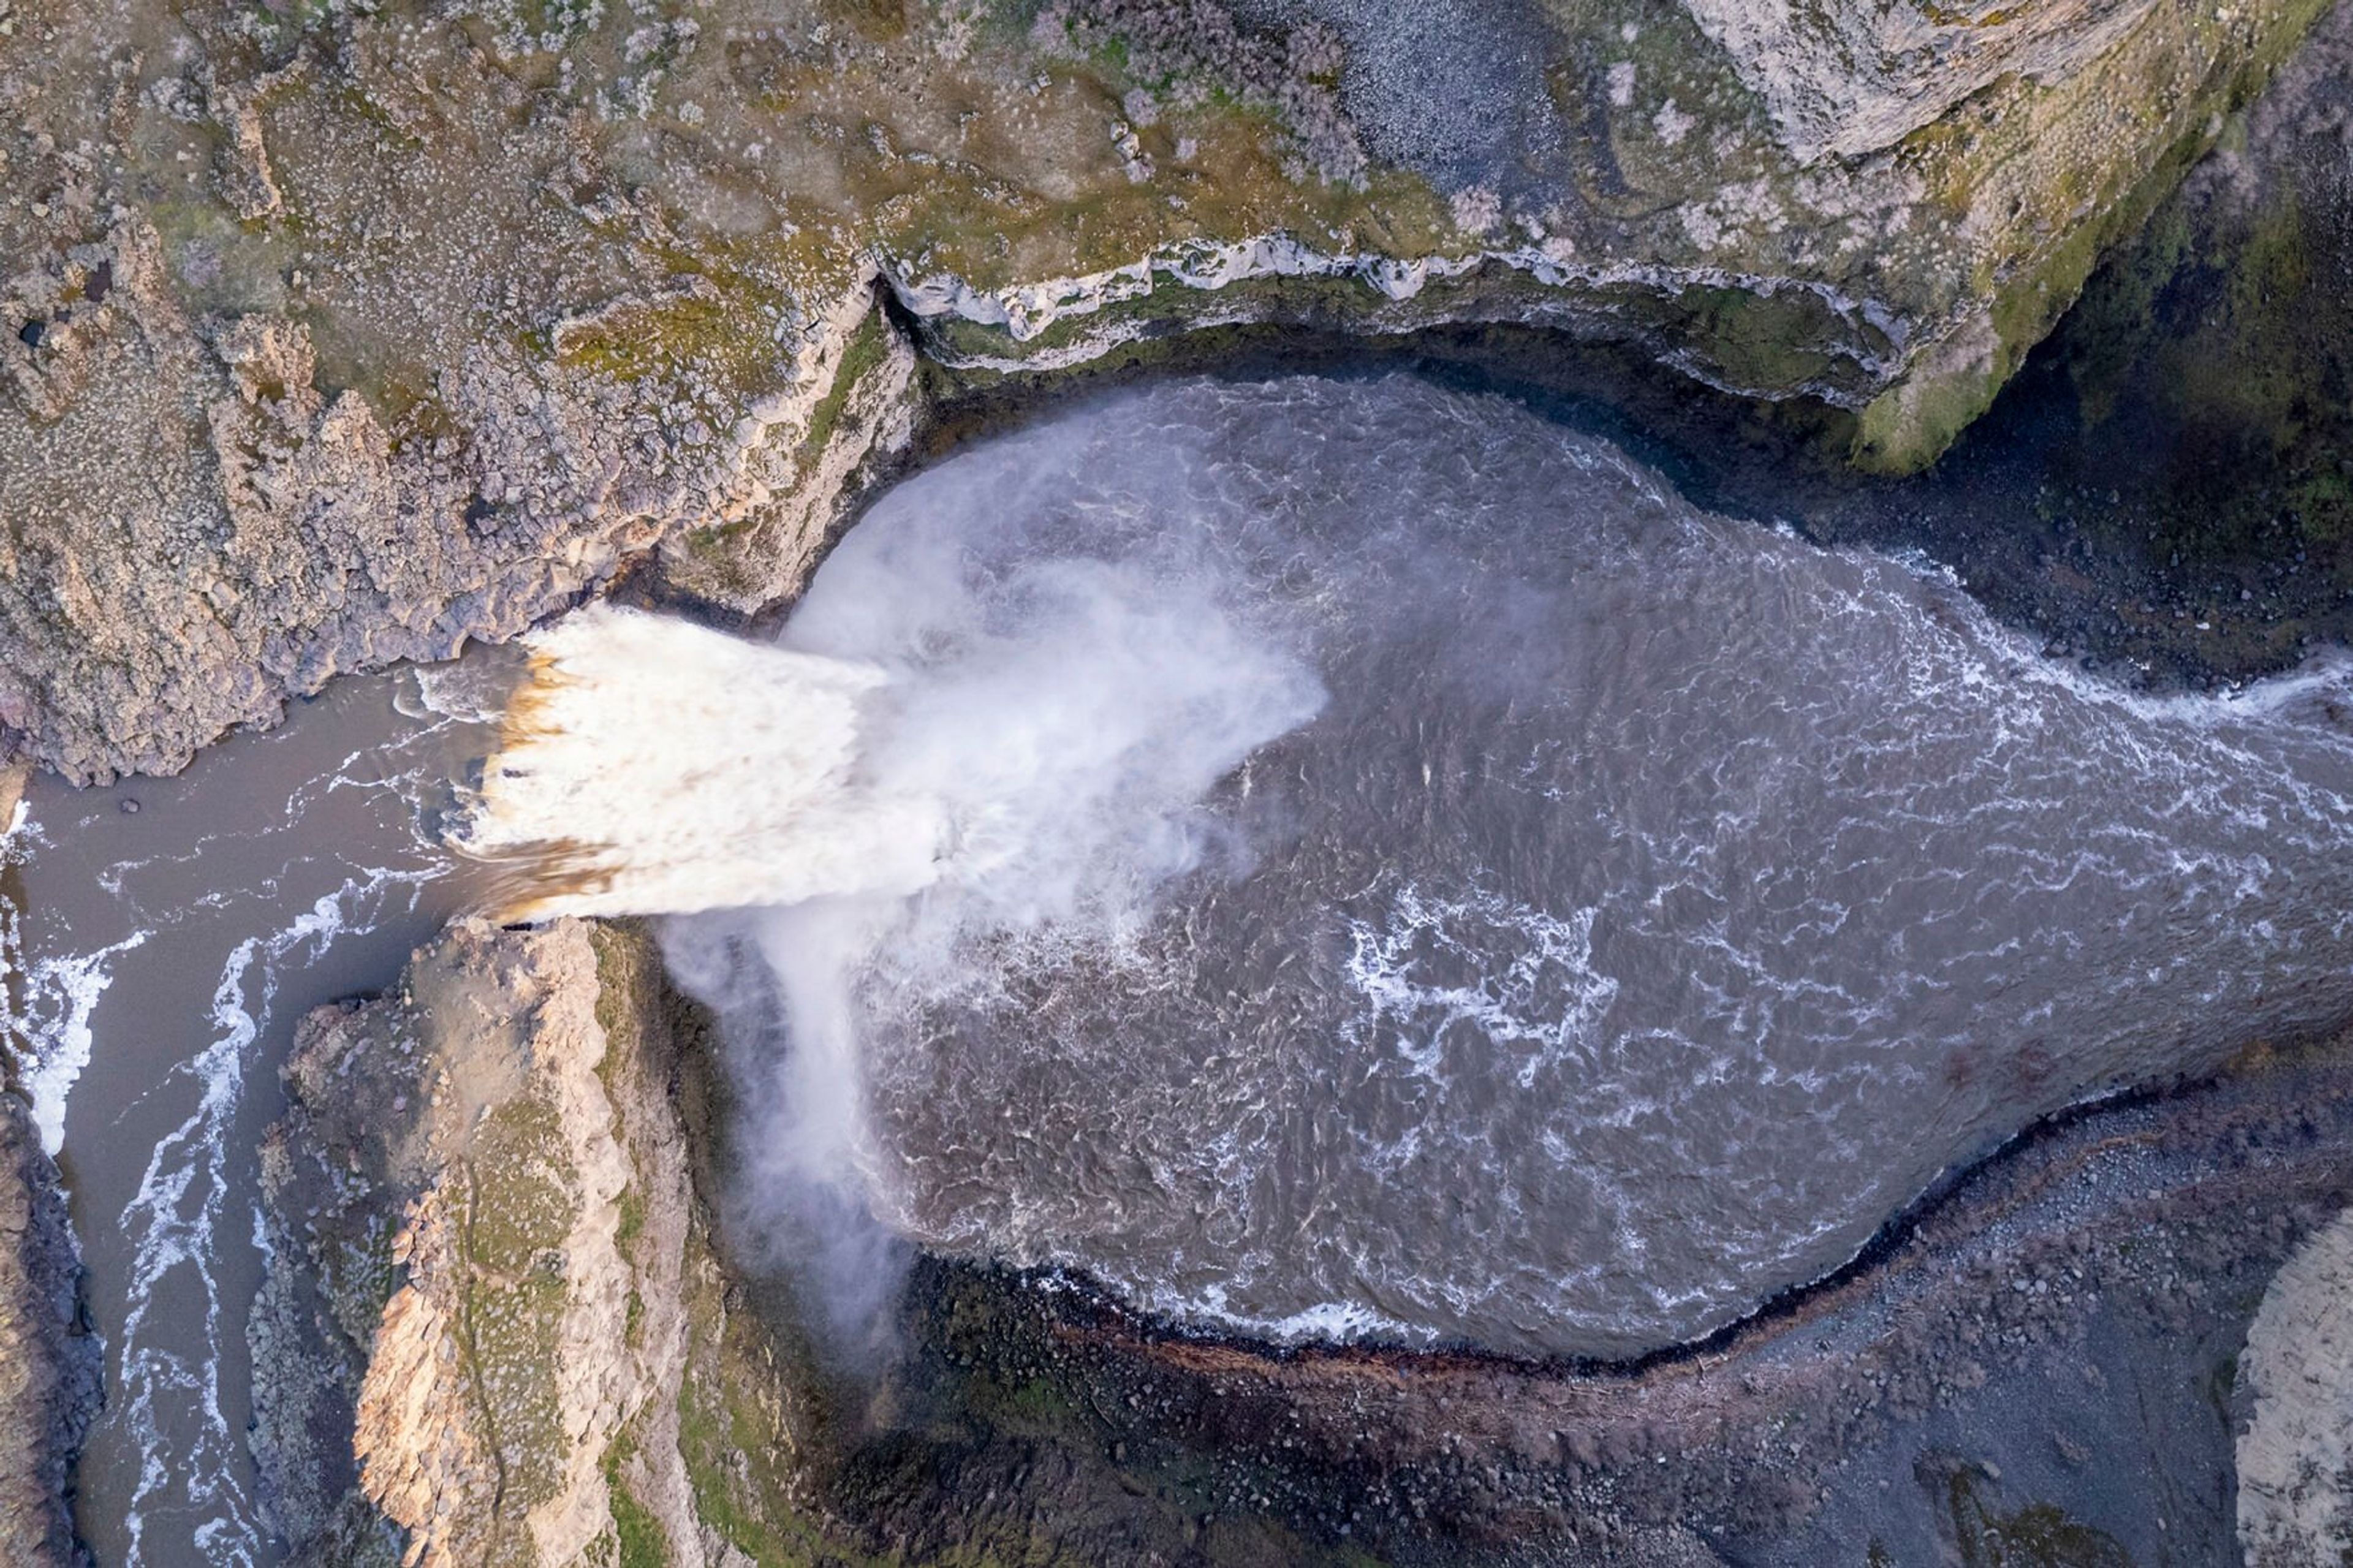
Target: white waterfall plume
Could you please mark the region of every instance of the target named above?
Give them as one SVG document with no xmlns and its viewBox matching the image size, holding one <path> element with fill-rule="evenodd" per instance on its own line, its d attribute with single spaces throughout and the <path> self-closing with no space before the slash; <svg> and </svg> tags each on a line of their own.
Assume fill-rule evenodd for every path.
<svg viewBox="0 0 2353 1568">
<path fill-rule="evenodd" d="M 1022 928 L 1048 917 L 1125 906 L 1198 859 L 1211 828 L 1195 811 L 1206 791 L 1256 747 L 1313 716 L 1323 692 L 1309 666 L 1166 564 L 1048 556 L 1007 574 L 956 558 L 951 540 L 902 532 L 888 550 L 843 549 L 827 581 L 850 584 L 811 603 L 781 646 L 760 645 L 672 618 L 599 604 L 533 635 L 528 679 L 510 701 L 501 739 L 456 841 L 462 852 L 509 868 L 500 911 L 509 920 L 795 906 L 832 897 L 902 900 L 948 881 L 958 917 Z"/>
<path fill-rule="evenodd" d="M 978 542 L 969 508 L 853 534 L 835 553 L 777 647 L 759 645 L 671 618 L 597 605 L 531 637 L 530 678 L 515 696 L 457 847 L 506 868 L 499 911 L 509 920 L 626 913 L 672 914 L 661 932 L 675 976 L 722 1013 L 742 1110 L 734 1199 L 747 1241 L 772 1240 L 817 1287 L 810 1304 L 854 1336 L 879 1321 L 893 1248 L 869 1212 L 894 1206 L 872 1157 L 864 1106 L 861 988 L 950 992 L 987 978 L 977 950 L 1039 942 L 1106 952 L 1146 922 L 1157 889 L 1208 862 L 1240 863 L 1239 836 L 1206 807 L 1208 795 L 1255 750 L 1314 716 L 1325 695 L 1310 662 L 1234 584 L 1230 563 L 1204 557 L 1183 538 L 1114 527 L 1039 537 L 1049 518 L 1008 510 L 994 537 Z"/>
<path fill-rule="evenodd" d="M 759 646 L 671 618 L 596 605 L 532 637 L 529 679 L 510 702 L 501 749 L 487 765 L 479 799 L 459 838 L 465 852 L 511 868 L 504 917 L 518 920 L 791 903 L 827 894 L 857 891 L 912 892 L 931 879 L 943 830 L 935 802 L 883 798 L 853 776 L 865 703 L 889 679 L 878 666 Z"/>
<path fill-rule="evenodd" d="M 946 1251 L 1079 1270 L 1155 1310 L 1276 1334 L 1337 1332 L 1546 1353 L 1633 1354 L 1722 1326 L 1769 1293 L 1834 1269 L 1945 1171 L 2082 1097 L 2204 1068 L 2250 1041 L 2301 1039 L 2348 1016 L 2353 745 L 2341 658 L 2228 697 L 2146 696 L 2047 658 L 1933 572 L 1697 511 L 1615 449 L 1498 402 L 1395 380 L 1156 387 L 977 447 L 893 489 L 827 560 L 774 649 L 602 610 L 545 636 L 472 831 L 477 851 L 519 855 L 521 910 L 691 910 L 661 926 L 673 977 L 712 1005 L 735 1079 L 733 1219 L 817 1287 L 804 1300 L 845 1331 L 889 1318 L 892 1237 Z"/>
</svg>

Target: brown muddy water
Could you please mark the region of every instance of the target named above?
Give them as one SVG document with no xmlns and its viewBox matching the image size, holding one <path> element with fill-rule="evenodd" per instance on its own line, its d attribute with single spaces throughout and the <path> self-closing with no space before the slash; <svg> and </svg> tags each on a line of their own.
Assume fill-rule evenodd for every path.
<svg viewBox="0 0 2353 1568">
<path fill-rule="evenodd" d="M 674 658 L 611 660 L 597 679 L 661 723 L 597 742 L 568 781 L 617 842 L 609 908 L 680 909 L 681 867 L 726 865 L 742 905 L 785 887 L 792 903 L 675 917 L 665 939 L 681 979 L 718 1005 L 749 1108 L 746 1214 L 791 1212 L 797 1184 L 845 1189 L 890 1228 L 946 1252 L 1070 1268 L 1176 1320 L 1256 1335 L 1472 1343 L 1530 1355 L 1627 1355 L 1704 1332 L 1841 1262 L 1942 1173 L 2087 1094 L 2206 1067 L 2239 1043 L 2323 1028 L 2353 1012 L 2353 667 L 2337 658 L 2226 697 L 2138 697 L 2042 658 L 1930 566 L 1704 514 L 1611 446 L 1493 399 L 1386 378 L 1171 383 L 1086 404 L 959 454 L 892 490 L 829 559 L 779 640 L 824 679 L 840 734 L 810 739 L 792 678 L 710 689 L 707 632 L 660 632 Z M 83 1521 L 105 1562 L 269 1561 L 248 1488 L 243 1320 L 256 1280 L 253 1150 L 279 1104 L 273 1070 L 304 1008 L 390 983 L 408 951 L 478 890 L 439 847 L 444 812 L 512 660 L 338 682 L 279 731 L 218 746 L 179 779 L 87 794 L 40 787 L 10 844 L 26 904 L 9 959 L 46 1125 L 58 1134 L 108 1356 L 110 1402 L 83 1469 Z M 870 833 L 888 882 L 863 888 L 839 834 Z M 681 753 L 733 770 L 715 792 Z M 788 730 L 774 768 L 750 749 Z"/>
</svg>

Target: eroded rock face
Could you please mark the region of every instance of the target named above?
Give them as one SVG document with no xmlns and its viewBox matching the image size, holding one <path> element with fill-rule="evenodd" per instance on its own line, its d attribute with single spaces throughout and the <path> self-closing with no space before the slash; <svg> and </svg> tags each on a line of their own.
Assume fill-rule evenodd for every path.
<svg viewBox="0 0 2353 1568">
<path fill-rule="evenodd" d="M 298 1562 L 475 1565 L 607 1561 L 620 1542 L 653 1542 L 675 1563 L 706 1562 L 679 1429 L 689 1375 L 689 1307 L 716 1284 L 691 1193 L 686 1150 L 651 1015 L 654 962 L 640 938 L 564 921 L 528 933 L 463 922 L 418 955 L 393 997 L 309 1018 L 285 1075 L 293 1106 L 263 1151 L 272 1268 L 250 1331 L 258 1372 L 256 1446 L 269 1518 Z"/>
<path fill-rule="evenodd" d="M 496 0 L 263 7 L 11 0 L 0 57 L 0 742 L 79 778 L 179 766 L 204 742 L 343 670 L 501 637 L 637 569 L 683 595 L 744 610 L 789 595 L 865 476 L 904 447 L 921 418 L 916 350 L 970 376 L 1071 364 L 1176 331 L 1253 321 L 1391 334 L 1440 322 L 1509 321 L 1631 342 L 1673 367 L 1738 394 L 1843 409 L 1862 461 L 1902 468 L 1930 458 L 1975 414 L 2073 296 L 2104 244 L 2130 227 L 2295 38 L 2320 0 L 2130 0 L 1980 12 L 1852 0 L 1810 8 L 1697 0 L 1689 12 L 1620 0 L 1513 1 L 1444 15 L 1377 0 L 1091 0 L 1045 6 L 902 0 L 662 0 L 524 7 Z M 1472 95 L 1416 40 L 1436 26 L 1448 59 L 1489 62 Z"/>
<path fill-rule="evenodd" d="M 2312 625 L 2314 609 L 2353 600 L 2353 7 L 2326 16 L 2261 100 L 2227 127 L 2221 144 L 2094 281 L 2051 345 L 2090 428 L 2082 483 L 2110 507 L 2075 509 L 2107 556 L 2124 555 L 2137 532 L 2160 561 L 2171 555 L 2194 583 L 2236 557 L 2248 564 L 2218 597 L 2263 605 L 2261 630 L 2272 663 L 2292 662 L 2303 643 L 2346 641 L 2343 630 Z M 2218 620 L 2201 605 L 2185 619 Z"/>
<path fill-rule="evenodd" d="M 99 1342 L 80 1330 L 79 1311 L 80 1265 L 70 1233 L 56 1167 L 45 1153 L 26 1106 L 13 1091 L 0 1089 L 0 1561 L 30 1565 L 83 1562 L 74 1533 L 66 1481 L 100 1399 Z"/>
<path fill-rule="evenodd" d="M 1952 5 L 1887 0 L 1837 6 L 1801 5 L 1788 0 L 1689 0 L 1689 8 L 1711 38 L 1723 46 L 1747 85 L 1767 103 L 1780 137 L 1800 159 L 1856 158 L 1891 147 L 1950 111 L 1961 100 L 2015 72 L 2049 85 L 2070 79 L 2149 17 L 2146 0 L 2092 0 L 2088 3 L 2027 7 L 1990 3 Z"/>
<path fill-rule="evenodd" d="M 81 1314 L 81 1268 L 56 1167 L 26 1102 L 14 1087 L 9 1041 L 0 1037 L 0 1563 L 42 1564 L 83 1562 L 71 1519 L 68 1478 L 100 1403 L 100 1351 L 97 1339 L 86 1331 Z M 0 836 L 13 826 L 28 769 L 0 766 Z M 10 889 L 0 884 L 0 934 L 11 930 Z M 0 984 L 14 983 L 0 961 Z"/>
</svg>

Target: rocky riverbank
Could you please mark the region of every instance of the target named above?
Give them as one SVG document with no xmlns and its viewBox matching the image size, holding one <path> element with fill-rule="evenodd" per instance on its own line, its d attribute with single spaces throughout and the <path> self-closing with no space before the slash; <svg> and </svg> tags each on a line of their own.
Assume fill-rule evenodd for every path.
<svg viewBox="0 0 2353 1568">
<path fill-rule="evenodd" d="M 795 5 L 100 6 L 0 1 L 0 748 L 84 779 L 163 769 L 339 672 L 509 636 L 585 595 L 628 591 L 731 616 L 785 602 L 866 487 L 931 442 L 1092 374 L 1373 342 L 1657 426 L 1709 504 L 1805 520 L 1826 541 L 1927 546 L 2006 615 L 2116 673 L 2211 682 L 2277 668 L 2353 628 L 2348 131 L 2353 12 L 2337 11 L 2250 110 L 2316 6 L 2091 3 L 2028 11 L 1771 14 L 1738 6 L 1466 5 L 1439 24 L 1363 5 Z M 272 1524 L 301 1561 L 734 1563 L 996 1553 L 1114 1561 L 2078 1561 L 2227 1559 L 2249 1515 L 2232 1490 L 2233 1431 L 2255 1410 L 2233 1361 L 2272 1271 L 2335 1212 L 2353 1171 L 2341 1049 L 2244 1062 L 2216 1084 L 2074 1120 L 1975 1174 L 1854 1269 L 1714 1344 L 1641 1368 L 1537 1368 L 1470 1358 L 1296 1353 L 1166 1336 L 1067 1282 L 919 1264 L 887 1368 L 830 1374 L 797 1339 L 786 1289 L 732 1268 L 714 1240 L 719 1079 L 636 934 L 564 925 L 535 934 L 457 930 L 387 999 L 314 1020 L 288 1078 L 294 1109 L 264 1153 L 272 1271 L 255 1318 L 259 1459 Z M 69 1557 L 68 1468 L 99 1397 L 55 1173 L 16 1099 L 0 1103 L 0 1558 Z M 1989 420 L 1975 419 L 2112 246 L 2114 258 Z"/>
<path fill-rule="evenodd" d="M 0 1560 L 30 1565 L 79 1562 L 71 1517 L 71 1468 L 100 1402 L 99 1346 L 81 1319 L 80 1268 L 55 1167 L 45 1152 L 26 1104 L 13 1090 L 0 1090 Z"/>
<path fill-rule="evenodd" d="M 2248 1325 L 2279 1263 L 2331 1220 L 2353 1175 L 2353 1043 L 2244 1057 L 2215 1082 L 2076 1115 L 1965 1177 L 1844 1273 L 1704 1345 L 1633 1367 L 1537 1366 L 1466 1356 L 1268 1350 L 1166 1333 L 1093 1297 L 1082 1282 L 923 1262 L 903 1294 L 897 1342 L 878 1365 L 831 1373 L 798 1334 L 786 1281 L 749 1277 L 714 1250 L 708 1196 L 725 1161 L 723 1086 L 695 1010 L 667 993 L 641 935 L 569 921 L 533 933 L 464 925 L 422 953 L 393 995 L 312 1017 L 287 1078 L 294 1106 L 266 1153 L 274 1272 L 252 1334 L 264 1387 L 256 1441 L 276 1521 L 301 1561 L 757 1563 L 1008 1555 L 1089 1562 L 1631 1562 L 2224 1561 L 2235 1551 L 2234 1435 L 2253 1397 L 2235 1371 Z"/>
<path fill-rule="evenodd" d="M 1181 369 L 1252 373 L 1393 365 L 1521 399 L 1610 438 L 1671 475 L 1689 498 L 1710 510 L 1795 527 L 1821 543 L 1926 552 L 2004 618 L 2122 684 L 2212 689 L 2290 668 L 2316 647 L 2353 644 L 2353 497 L 2339 482 L 2353 469 L 2353 6 L 2327 12 L 2262 98 L 2224 123 L 2217 150 L 2093 276 L 2082 298 L 1992 405 L 1929 470 L 1902 479 L 1856 474 L 1799 405 L 1745 403 L 1662 377 L 1632 349 L 1589 344 L 1572 353 L 1546 334 L 1507 323 L 1430 328 L 1388 342 L 1306 326 L 1224 328 L 1139 342 L 1054 374 L 973 373 L 925 360 L 920 367 L 934 418 L 920 438 L 932 448 L 1103 387 Z"/>
</svg>

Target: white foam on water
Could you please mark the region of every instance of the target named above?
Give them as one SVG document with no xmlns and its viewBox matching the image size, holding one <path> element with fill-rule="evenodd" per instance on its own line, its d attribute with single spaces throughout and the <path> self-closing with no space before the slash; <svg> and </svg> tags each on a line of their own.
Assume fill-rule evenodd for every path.
<svg viewBox="0 0 2353 1568">
<path fill-rule="evenodd" d="M 83 953 L 25 958 L 20 910 L 0 899 L 0 1032 L 16 1047 L 19 1082 L 26 1095 L 46 1152 L 54 1159 L 63 1147 L 67 1102 L 72 1088 L 90 1063 L 93 1044 L 90 1017 L 111 981 L 113 960 L 142 944 L 153 933 L 143 929 L 105 947 Z M 29 835 L 29 806 L 20 800 L 5 832 L 0 832 L 0 868 L 18 858 Z"/>
<path fill-rule="evenodd" d="M 1429 1326 L 1391 1317 L 1358 1301 L 1323 1301 L 1279 1317 L 1259 1316 L 1232 1305 L 1227 1288 L 1213 1285 L 1196 1297 L 1172 1295 L 1141 1303 L 1150 1310 L 1179 1321 L 1208 1324 L 1281 1344 L 1374 1341 L 1428 1347 L 1439 1338 Z"/>
<path fill-rule="evenodd" d="M 1048 556 L 1021 563 L 1012 584 L 963 556 L 955 535 L 845 542 L 828 569 L 890 586 L 849 600 L 845 616 L 797 618 L 794 647 L 764 647 L 674 620 L 597 605 L 533 638 L 534 684 L 521 696 L 459 847 L 487 860 L 562 844 L 538 889 L 509 907 L 511 916 L 763 908 L 752 937 L 780 984 L 795 1044 L 787 1058 L 755 1068 L 759 1094 L 781 1117 L 745 1158 L 754 1185 L 853 1187 L 870 1179 L 854 989 L 881 963 L 917 989 L 971 985 L 970 942 L 1019 942 L 1077 931 L 1107 952 L 1143 922 L 1155 889 L 1218 851 L 1199 799 L 1257 746 L 1312 717 L 1323 696 L 1311 669 L 1181 574 L 1142 564 Z M 667 940 L 681 971 L 702 968 L 681 950 L 702 939 L 681 926 Z"/>
<path fill-rule="evenodd" d="M 1251 389 L 1195 382 L 1111 401 L 947 464 L 887 497 L 820 571 L 775 649 L 599 610 L 545 633 L 473 826 L 473 848 L 523 863 L 528 913 L 704 910 L 664 929 L 676 973 L 719 1007 L 741 1061 L 751 1217 L 824 1185 L 924 1244 L 1084 1271 L 1150 1308 L 1277 1337 L 1470 1338 L 1513 1350 L 1632 1354 L 1714 1327 L 1842 1260 L 1940 1169 L 2079 1096 L 2197 1067 L 2241 1038 L 2322 1027 L 2347 1005 L 2345 853 L 2353 844 L 2353 662 L 2337 655 L 2226 697 L 2152 697 L 2104 683 L 1994 624 L 1948 572 L 1702 514 L 1607 445 L 1427 384 L 1286 383 Z"/>
<path fill-rule="evenodd" d="M 221 1375 L 227 1336 L 243 1331 L 227 1315 L 216 1267 L 216 1237 L 234 1195 L 232 1132 L 257 1039 L 269 1025 L 284 973 L 320 957 L 339 936 L 370 931 L 399 890 L 414 896 L 437 871 L 374 869 L 348 879 L 276 933 L 242 940 L 226 957 L 211 998 L 213 1040 L 196 1058 L 174 1067 L 172 1077 L 197 1088 L 195 1107 L 153 1149 L 136 1194 L 117 1219 L 134 1247 L 115 1398 L 140 1449 L 140 1477 L 125 1514 L 133 1561 L 139 1561 L 148 1500 L 165 1497 L 176 1507 L 209 1514 L 195 1535 L 211 1563 L 249 1564 L 259 1562 L 262 1534 L 242 1479 L 249 1460 L 223 1412 Z M 173 1282 L 193 1283 L 204 1303 L 202 1352 L 194 1356 L 161 1348 L 145 1331 L 149 1313 Z"/>
<path fill-rule="evenodd" d="M 1475 1026 L 1489 1044 L 1521 1058 L 1514 1075 L 1521 1089 L 1533 1088 L 1544 1071 L 1573 1059 L 1591 1059 L 1598 1044 L 1597 1030 L 1618 994 L 1618 981 L 1592 968 L 1592 932 L 1599 908 L 1585 907 L 1560 917 L 1475 885 L 1456 897 L 1440 897 L 1409 881 L 1396 891 L 1381 925 L 1352 918 L 1346 922 L 1353 949 L 1345 972 L 1364 1000 L 1365 1009 L 1342 1026 L 1344 1037 L 1363 1045 L 1380 1026 L 1395 1032 L 1395 1047 L 1423 1077 L 1440 1077 L 1447 1035 L 1460 1024 Z M 1443 964 L 1459 977 L 1437 978 L 1431 972 Z"/>
<path fill-rule="evenodd" d="M 68 1097 L 91 1059 L 93 1038 L 90 1017 L 111 982 L 113 960 L 142 946 L 154 933 L 142 930 L 115 943 L 89 953 L 38 960 L 26 968 L 23 1037 L 28 1044 L 27 1064 L 19 1071 L 47 1152 L 54 1158 L 63 1148 Z"/>
<path fill-rule="evenodd" d="M 504 660 L 479 655 L 409 668 L 395 703 L 396 710 L 409 717 L 437 716 L 471 723 L 493 723 L 501 716 L 515 682 L 514 672 Z"/>
</svg>

